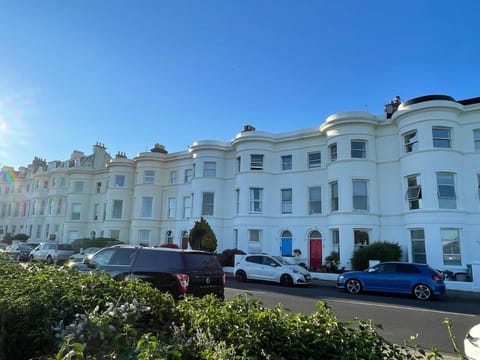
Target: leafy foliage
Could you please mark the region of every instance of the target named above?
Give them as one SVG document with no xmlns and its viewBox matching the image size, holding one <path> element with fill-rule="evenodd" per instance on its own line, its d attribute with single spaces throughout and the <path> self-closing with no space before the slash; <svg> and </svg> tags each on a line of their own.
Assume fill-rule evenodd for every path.
<svg viewBox="0 0 480 360">
<path fill-rule="evenodd" d="M 27 234 L 21 233 L 17 233 L 19 234 L 15 234 L 12 238 L 12 240 L 26 241 L 30 238 L 29 237 Z"/>
<path fill-rule="evenodd" d="M 227 267 L 233 267 L 234 265 L 234 258 L 235 254 L 243 255 L 247 254 L 243 251 L 238 249 L 227 249 L 217 256 L 219 261 L 222 266 Z"/>
<path fill-rule="evenodd" d="M 376 331 L 381 327 L 368 321 L 356 320 L 346 322 L 340 321 L 333 315 L 327 304 L 318 301 L 316 311 L 311 314 L 291 313 L 279 305 L 270 309 L 249 295 L 238 295 L 227 302 L 210 295 L 200 299 L 189 296 L 176 302 L 168 294 L 159 292 L 148 284 L 137 280 L 117 282 L 104 273 L 86 275 L 68 267 L 7 264 L 0 264 L 0 305 L 2 323 L 0 329 L 0 359 L 91 359 L 120 359 L 124 360 L 171 359 L 204 359 L 208 360 L 227 359 L 299 359 L 430 359 L 441 355 L 432 349 L 429 355 L 410 344 L 396 345 L 384 340 Z"/>
<path fill-rule="evenodd" d="M 365 246 L 355 251 L 351 259 L 352 270 L 363 270 L 369 267 L 369 260 L 390 261 L 397 261 L 401 259 L 402 253 L 401 247 L 398 243 L 380 242 L 376 242 L 370 245 Z"/>
<path fill-rule="evenodd" d="M 339 258 L 339 253 L 335 251 L 332 251 L 329 255 L 325 257 L 325 266 L 328 272 L 334 272 L 338 270 Z"/>
<path fill-rule="evenodd" d="M 81 248 L 85 249 L 91 247 L 97 247 L 101 248 L 119 244 L 123 243 L 114 238 L 96 237 L 94 238 L 82 238 L 74 240 L 71 244 L 73 248 L 76 252 L 79 252 Z"/>
<path fill-rule="evenodd" d="M 200 220 L 195 222 L 194 227 L 190 231 L 189 238 L 189 242 L 192 249 L 197 250 L 201 250 L 211 252 L 215 252 L 217 247 L 217 240 L 215 235 L 212 229 L 206 220 L 201 216 Z"/>
</svg>

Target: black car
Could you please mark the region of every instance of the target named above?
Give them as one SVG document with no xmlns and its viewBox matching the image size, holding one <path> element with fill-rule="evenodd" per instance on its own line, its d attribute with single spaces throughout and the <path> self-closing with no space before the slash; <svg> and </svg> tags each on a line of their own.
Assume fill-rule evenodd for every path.
<svg viewBox="0 0 480 360">
<path fill-rule="evenodd" d="M 207 252 L 191 250 L 143 247 L 124 245 L 116 245 L 101 250 L 81 263 L 75 263 L 71 265 L 76 267 L 81 271 L 106 271 L 116 280 L 124 280 L 137 278 L 149 282 L 157 289 L 171 293 L 176 298 L 189 294 L 200 297 L 209 294 L 213 294 L 224 300 L 225 274 L 215 255 Z"/>
</svg>

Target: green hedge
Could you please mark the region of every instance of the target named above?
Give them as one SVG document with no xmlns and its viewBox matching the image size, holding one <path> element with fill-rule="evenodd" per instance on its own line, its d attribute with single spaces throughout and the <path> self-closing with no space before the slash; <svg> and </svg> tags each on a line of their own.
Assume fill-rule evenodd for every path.
<svg viewBox="0 0 480 360">
<path fill-rule="evenodd" d="M 141 281 L 115 282 L 106 274 L 84 275 L 66 267 L 6 263 L 0 265 L 0 294 L 1 302 L 0 359 L 224 359 L 423 359 L 426 355 L 409 346 L 390 344 L 377 333 L 378 326 L 368 321 L 354 320 L 350 322 L 339 321 L 324 302 L 318 302 L 316 311 L 311 314 L 291 313 L 281 306 L 267 308 L 259 301 L 248 295 L 239 295 L 230 300 L 222 301 L 210 295 L 201 299 L 190 297 L 175 302 L 171 296 L 160 292 Z"/>
<path fill-rule="evenodd" d="M 401 259 L 402 253 L 401 247 L 398 243 L 380 242 L 376 242 L 366 246 L 365 246 L 355 251 L 351 259 L 351 265 L 353 270 L 363 270 L 369 268 L 369 260 L 390 261 L 397 261 Z"/>
</svg>

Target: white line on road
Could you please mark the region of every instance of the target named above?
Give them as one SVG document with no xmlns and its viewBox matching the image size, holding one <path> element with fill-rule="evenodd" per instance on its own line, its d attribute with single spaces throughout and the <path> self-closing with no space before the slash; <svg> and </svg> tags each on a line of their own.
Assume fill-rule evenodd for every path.
<svg viewBox="0 0 480 360">
<path fill-rule="evenodd" d="M 351 304 L 349 305 L 355 304 L 371 306 L 388 308 L 397 309 L 403 309 L 416 311 L 423 312 L 427 312 L 443 314 L 447 314 L 460 316 L 471 317 L 476 317 L 476 315 L 459 313 L 454 312 L 450 312 L 438 310 L 426 309 L 404 306 L 384 304 L 374 303 L 361 301 L 357 301 L 353 302 L 351 301 L 334 299 L 325 298 L 320 300 L 327 302 L 327 304 L 330 302 L 336 302 L 340 303 Z"/>
</svg>

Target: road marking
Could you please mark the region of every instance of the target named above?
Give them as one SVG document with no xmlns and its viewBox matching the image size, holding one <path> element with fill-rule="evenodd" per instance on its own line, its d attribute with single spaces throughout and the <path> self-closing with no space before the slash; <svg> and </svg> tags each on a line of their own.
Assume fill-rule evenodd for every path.
<svg viewBox="0 0 480 360">
<path fill-rule="evenodd" d="M 325 298 L 320 300 L 327 302 L 325 303 L 334 302 L 343 303 L 352 305 L 353 304 L 365 305 L 379 307 L 387 308 L 412 310 L 422 312 L 426 312 L 443 314 L 447 314 L 460 316 L 471 317 L 477 317 L 477 315 L 460 313 L 452 312 L 437 310 L 429 309 L 425 309 L 407 306 L 394 305 L 374 303 L 371 302 L 359 301 L 352 302 L 352 301 L 333 299 Z"/>
</svg>

